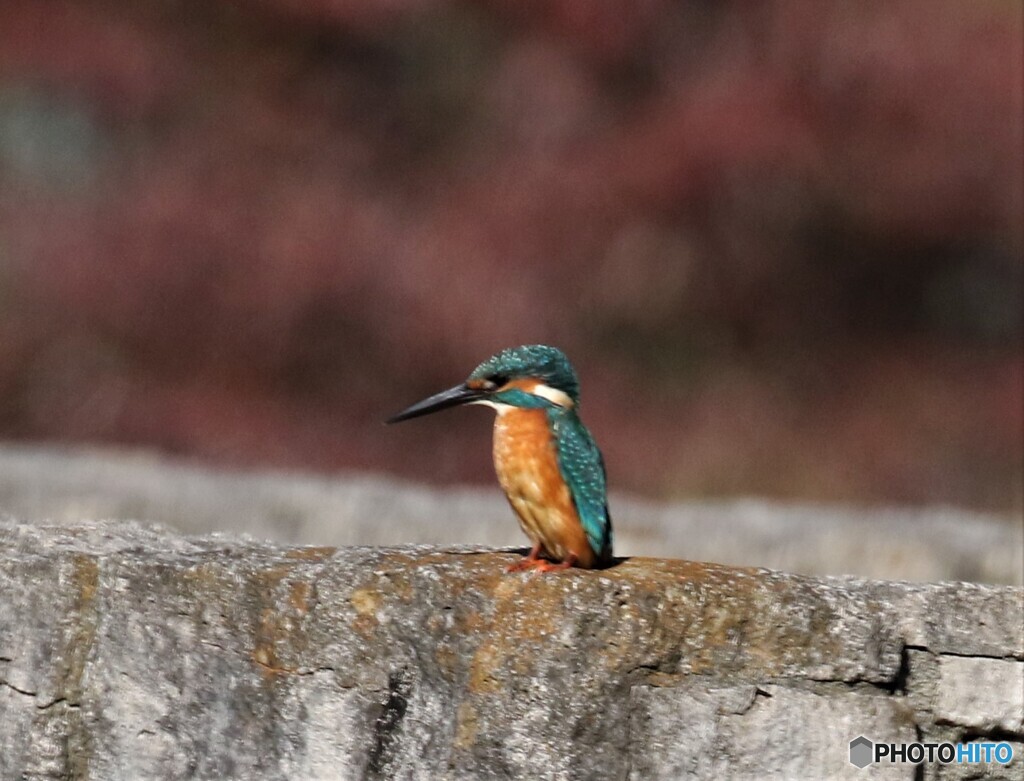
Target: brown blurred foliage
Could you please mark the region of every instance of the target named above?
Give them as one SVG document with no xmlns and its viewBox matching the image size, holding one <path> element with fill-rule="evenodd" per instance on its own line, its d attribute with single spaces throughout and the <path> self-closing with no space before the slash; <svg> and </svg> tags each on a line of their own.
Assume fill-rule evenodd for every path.
<svg viewBox="0 0 1024 781">
<path fill-rule="evenodd" d="M 634 3 L 404 0 L 11 0 L 0 5 L 0 437 L 141 444 L 233 463 L 390 470 L 436 480 L 488 479 L 487 415 L 467 412 L 384 430 L 379 421 L 398 407 L 459 380 L 479 361 L 503 346 L 544 340 L 568 351 L 583 378 L 584 416 L 602 442 L 614 485 L 665 495 L 759 494 L 868 502 L 949 502 L 1003 510 L 1021 507 L 1022 422 L 1022 10 L 1013 0 L 912 0 L 858 3 L 640 0 Z"/>
</svg>

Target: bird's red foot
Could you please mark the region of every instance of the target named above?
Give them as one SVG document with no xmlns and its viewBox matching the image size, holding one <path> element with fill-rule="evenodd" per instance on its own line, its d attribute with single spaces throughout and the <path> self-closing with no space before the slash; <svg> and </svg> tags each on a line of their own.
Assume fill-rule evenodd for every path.
<svg viewBox="0 0 1024 781">
<path fill-rule="evenodd" d="M 576 555 L 570 553 L 563 561 L 556 563 L 544 560 L 537 560 L 531 567 L 536 574 L 541 574 L 549 572 L 564 570 L 571 568 L 576 563 L 577 559 Z"/>
<path fill-rule="evenodd" d="M 533 547 L 527 556 L 513 563 L 506 568 L 506 572 L 517 572 L 531 569 L 543 563 L 539 556 L 541 546 L 538 544 Z"/>
<path fill-rule="evenodd" d="M 563 561 L 558 563 L 554 563 L 546 561 L 539 561 L 535 567 L 533 568 L 536 573 L 541 574 L 561 570 L 568 569 L 572 565 L 567 561 Z"/>
</svg>

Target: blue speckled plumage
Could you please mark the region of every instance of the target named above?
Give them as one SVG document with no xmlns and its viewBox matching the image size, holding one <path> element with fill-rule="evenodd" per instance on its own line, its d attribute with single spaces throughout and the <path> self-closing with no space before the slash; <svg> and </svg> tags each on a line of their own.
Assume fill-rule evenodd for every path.
<svg viewBox="0 0 1024 781">
<path fill-rule="evenodd" d="M 605 561 L 610 559 L 612 551 L 613 533 L 606 495 L 606 472 L 602 455 L 590 433 L 582 423 L 574 410 L 549 409 L 547 414 L 556 441 L 559 466 L 563 476 L 568 484 L 590 546 L 600 560 Z"/>
</svg>

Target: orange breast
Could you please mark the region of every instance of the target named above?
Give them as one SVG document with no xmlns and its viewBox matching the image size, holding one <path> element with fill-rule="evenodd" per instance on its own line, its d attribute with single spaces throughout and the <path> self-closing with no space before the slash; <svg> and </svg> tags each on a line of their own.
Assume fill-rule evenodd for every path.
<svg viewBox="0 0 1024 781">
<path fill-rule="evenodd" d="M 557 464 L 557 456 L 544 411 L 535 409 L 512 409 L 497 416 L 494 433 L 494 462 L 499 481 L 525 533 L 534 544 L 540 544 L 548 557 L 561 562 L 571 554 L 576 556 L 577 566 L 592 567 L 596 560 L 588 543 L 570 494 Z"/>
</svg>

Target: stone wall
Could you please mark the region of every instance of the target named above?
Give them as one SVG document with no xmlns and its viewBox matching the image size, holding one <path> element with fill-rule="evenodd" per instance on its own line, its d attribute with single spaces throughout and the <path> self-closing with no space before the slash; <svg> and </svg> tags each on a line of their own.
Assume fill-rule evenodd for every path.
<svg viewBox="0 0 1024 781">
<path fill-rule="evenodd" d="M 325 548 L 259 544 L 224 536 L 188 539 L 168 530 L 121 522 L 84 522 L 69 526 L 0 524 L 0 779 L 529 779 L 828 778 L 947 779 L 1024 777 L 1024 591 L 1016 587 L 958 583 L 914 584 L 800 576 L 676 560 L 631 558 L 601 572 L 573 571 L 537 577 L 503 572 L 517 553 L 473 548 Z M 849 763 L 849 742 L 860 734 L 879 741 L 1008 741 L 1017 758 L 1008 766 L 882 765 L 859 771 Z"/>
</svg>

